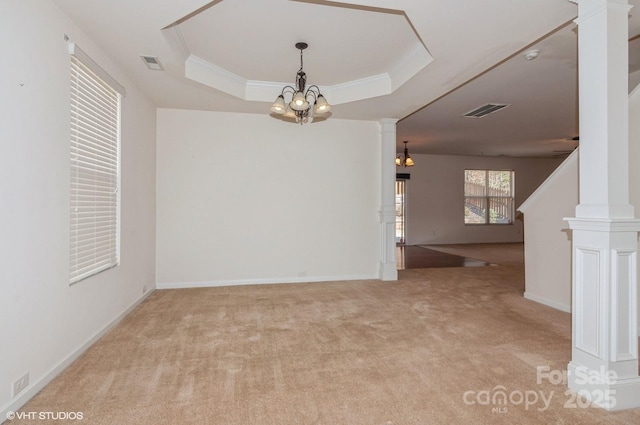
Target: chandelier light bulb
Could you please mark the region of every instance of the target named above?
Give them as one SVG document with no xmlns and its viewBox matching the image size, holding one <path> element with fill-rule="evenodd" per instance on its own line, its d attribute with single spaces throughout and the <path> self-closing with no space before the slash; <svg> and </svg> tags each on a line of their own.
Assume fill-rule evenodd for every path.
<svg viewBox="0 0 640 425">
<path fill-rule="evenodd" d="M 271 108 L 271 112 L 278 114 L 284 114 L 286 111 L 286 107 L 283 95 L 279 95 L 275 102 L 274 103 Z"/>
<path fill-rule="evenodd" d="M 316 103 L 315 109 L 316 113 L 326 113 L 330 111 L 331 107 L 326 100 L 322 94 L 319 94 Z"/>
<path fill-rule="evenodd" d="M 298 91 L 294 96 L 292 101 L 291 104 L 292 109 L 299 111 L 307 110 L 309 108 L 309 104 L 305 97 L 304 93 L 302 91 Z"/>
</svg>

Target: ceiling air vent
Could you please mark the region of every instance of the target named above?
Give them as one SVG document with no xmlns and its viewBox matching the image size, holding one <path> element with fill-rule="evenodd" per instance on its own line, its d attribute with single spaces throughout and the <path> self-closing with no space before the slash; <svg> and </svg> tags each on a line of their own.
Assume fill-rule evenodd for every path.
<svg viewBox="0 0 640 425">
<path fill-rule="evenodd" d="M 509 106 L 511 106 L 508 104 L 488 103 L 475 109 L 463 115 L 464 117 L 473 118 L 480 118 L 490 114 L 498 111 Z"/>
<path fill-rule="evenodd" d="M 151 56 L 140 56 L 142 60 L 147 66 L 149 69 L 158 71 L 162 71 L 163 69 L 162 65 L 157 57 Z"/>
</svg>

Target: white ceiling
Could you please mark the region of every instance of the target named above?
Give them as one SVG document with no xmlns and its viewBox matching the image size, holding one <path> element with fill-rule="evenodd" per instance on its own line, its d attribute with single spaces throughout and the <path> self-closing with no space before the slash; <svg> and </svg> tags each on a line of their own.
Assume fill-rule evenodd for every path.
<svg viewBox="0 0 640 425">
<path fill-rule="evenodd" d="M 572 21 L 577 13 L 577 6 L 565 0 L 457 0 L 453 2 L 438 0 L 352 0 L 348 1 L 293 0 L 53 0 L 90 38 L 96 42 L 159 107 L 254 113 L 267 113 L 282 84 L 293 84 L 301 60 L 294 44 L 300 40 L 310 44 L 303 57 L 309 84 L 319 85 L 333 107 L 332 118 L 375 120 L 383 118 L 398 118 L 398 147 L 407 139 L 412 153 L 536 156 L 550 156 L 576 147 L 571 138 L 577 134 L 576 53 L 577 38 Z M 510 107 L 481 119 L 462 119 L 461 115 L 487 102 L 510 103 Z M 166 70 L 150 71 L 140 59 L 140 55 L 157 56 Z M 636 38 L 631 44 L 630 68 L 640 69 L 640 42 Z M 640 33 L 640 21 L 632 9 L 630 36 Z M 525 61 L 521 53 L 532 48 L 541 50 L 535 61 Z M 193 58 L 199 59 L 194 79 Z"/>
</svg>

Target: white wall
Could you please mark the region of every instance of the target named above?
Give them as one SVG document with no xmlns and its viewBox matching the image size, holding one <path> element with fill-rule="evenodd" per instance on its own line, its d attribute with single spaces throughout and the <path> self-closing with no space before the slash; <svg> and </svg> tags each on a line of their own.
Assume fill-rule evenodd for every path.
<svg viewBox="0 0 640 425">
<path fill-rule="evenodd" d="M 640 157 L 640 86 L 636 86 L 629 96 L 629 158 L 630 162 L 629 166 L 630 184 L 630 202 L 635 208 L 635 216 L 640 218 L 640 168 L 638 165 L 638 160 Z M 638 331 L 640 337 L 640 314 L 638 314 Z M 638 304 L 640 307 L 640 289 L 638 291 Z M 638 268 L 638 276 L 640 276 L 640 262 Z M 637 285 L 640 288 L 640 280 Z"/>
<path fill-rule="evenodd" d="M 524 213 L 525 243 L 525 298 L 568 312 L 571 312 L 572 252 L 571 232 L 568 223 L 562 218 L 574 216 L 578 198 L 578 151 L 574 151 L 531 196 L 519 209 Z"/>
<path fill-rule="evenodd" d="M 263 114 L 242 114 L 160 109 L 157 115 L 157 258 L 156 274 L 158 287 L 204 286 L 230 284 L 376 278 L 380 258 L 379 235 L 381 137 L 379 123 L 333 119 L 301 126 L 280 121 Z"/>
<path fill-rule="evenodd" d="M 99 335 L 143 296 L 142 287 L 154 288 L 155 204 L 155 109 L 81 31 L 49 0 L 3 0 L 0 4 L 0 50 L 4 59 L 0 71 L 0 283 L 1 354 L 0 369 L 0 418 L 4 419 L 7 410 L 15 410 L 47 383 Z M 68 35 L 128 89 L 127 96 L 123 101 L 122 132 L 122 221 L 121 265 L 69 287 L 69 220 L 70 60 L 63 34 Z M 11 395 L 11 384 L 28 371 L 31 385 L 16 398 Z"/>
<path fill-rule="evenodd" d="M 513 225 L 472 226 L 464 224 L 464 169 L 508 169 L 515 170 L 515 194 L 516 208 L 533 192 L 562 161 L 558 159 L 431 155 L 411 154 L 417 165 L 410 168 L 397 167 L 399 173 L 409 172 L 411 176 L 407 184 L 407 198 L 406 202 L 407 212 L 407 244 L 490 243 L 519 242 L 523 240 L 522 222 L 518 217 Z"/>
</svg>

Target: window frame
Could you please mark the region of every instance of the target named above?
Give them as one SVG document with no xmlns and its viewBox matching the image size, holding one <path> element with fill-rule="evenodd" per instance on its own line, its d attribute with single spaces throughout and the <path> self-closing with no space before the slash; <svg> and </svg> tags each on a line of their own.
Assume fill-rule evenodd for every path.
<svg viewBox="0 0 640 425">
<path fill-rule="evenodd" d="M 126 90 L 75 44 L 69 43 L 70 61 L 70 206 L 69 284 L 72 285 L 120 264 L 121 166 L 121 123 L 122 101 Z"/>
<path fill-rule="evenodd" d="M 465 168 L 463 179 L 463 202 L 465 210 L 463 217 L 465 226 L 505 226 L 514 225 L 515 219 L 515 170 L 511 169 L 493 169 L 471 168 Z M 492 195 L 489 193 L 490 185 L 489 172 L 510 172 L 509 190 L 510 194 L 506 196 Z M 477 195 L 467 195 L 466 187 L 467 179 L 466 177 L 467 171 L 485 171 L 485 194 L 481 196 Z M 492 199 L 507 199 L 510 201 L 509 222 L 491 222 L 491 211 Z M 468 198 L 482 199 L 486 210 L 484 222 L 467 222 L 467 218 L 466 211 Z"/>
<path fill-rule="evenodd" d="M 401 244 L 406 244 L 406 202 L 407 198 L 406 194 L 407 188 L 407 178 L 400 178 L 396 177 L 395 184 L 395 212 L 396 216 L 395 227 L 395 242 Z"/>
</svg>

